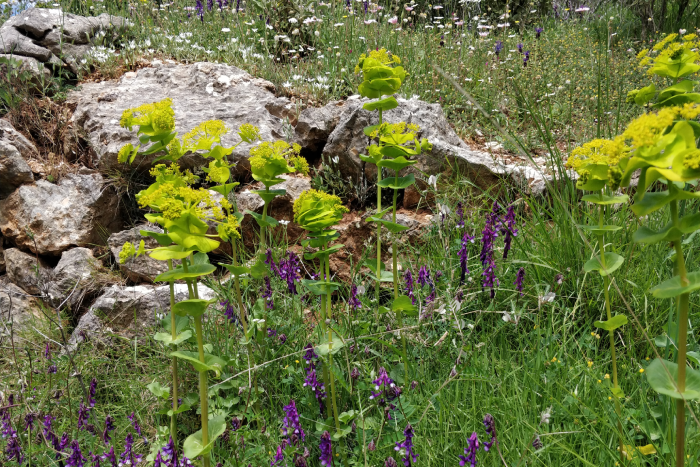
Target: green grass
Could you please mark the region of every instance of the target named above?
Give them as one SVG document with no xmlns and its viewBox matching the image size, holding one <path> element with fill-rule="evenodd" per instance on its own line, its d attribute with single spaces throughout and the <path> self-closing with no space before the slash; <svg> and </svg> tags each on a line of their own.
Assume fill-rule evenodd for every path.
<svg viewBox="0 0 700 467">
<path fill-rule="evenodd" d="M 610 356 L 607 340 L 592 324 L 604 316 L 601 277 L 583 272 L 582 266 L 600 247 L 576 227 L 596 217 L 598 212 L 581 202 L 571 181 L 559 179 L 549 196 L 534 198 L 505 193 L 482 193 L 457 173 L 440 183 L 433 199 L 452 208 L 445 222 L 436 221 L 414 241 L 395 241 L 403 271 L 410 269 L 416 278 L 420 266 L 443 272 L 430 318 L 406 320 L 410 377 L 403 374 L 396 323 L 391 314 L 383 315 L 379 328 L 372 323 L 380 302 L 372 295 L 373 284 L 355 269 L 355 283 L 366 287 L 361 310 L 351 314 L 346 303 L 349 286 L 334 298 L 334 326 L 348 342 L 334 357 L 340 390 L 339 411 L 363 412 L 348 440 L 350 463 L 360 466 L 381 466 L 389 455 L 399 458 L 394 448 L 408 421 L 414 426 L 417 466 L 456 466 L 472 432 L 488 441 L 482 420 L 490 412 L 496 421 L 500 451 L 507 466 L 614 466 L 619 462 L 618 435 L 630 446 L 654 445 L 659 454 L 638 455 L 622 465 L 671 466 L 669 427 L 673 422 L 673 404 L 650 389 L 642 372 L 653 358 L 674 353 L 654 343 L 675 312 L 673 302 L 653 298 L 649 289 L 672 274 L 671 249 L 665 245 L 641 246 L 631 241 L 639 221 L 626 205 L 608 209 L 606 222 L 627 227 L 605 238 L 626 261 L 617 274 L 611 291 L 613 314 L 625 313 L 631 321 L 616 334 L 620 380 L 624 392 L 621 434 L 610 391 Z M 304 103 L 321 103 L 351 94 L 359 80 L 352 72 L 359 54 L 370 47 L 388 47 L 402 58 L 411 74 L 402 92 L 442 104 L 449 119 L 464 138 L 475 138 L 476 130 L 516 151 L 507 134 L 529 154 L 551 154 L 547 161 L 560 171 L 562 158 L 576 142 L 617 134 L 638 111 L 624 102 L 626 93 L 650 79 L 634 67 L 634 52 L 641 48 L 628 12 L 614 9 L 602 20 L 559 22 L 533 15 L 519 18 L 525 26 L 512 39 L 504 32 L 491 33 L 491 41 L 440 33 L 423 27 L 428 19 L 420 19 L 416 31 L 393 31 L 385 20 L 368 25 L 337 7 L 323 10 L 324 22 L 316 24 L 320 36 L 306 36 L 325 57 L 293 62 L 266 57 L 275 52 L 273 33 L 252 16 L 213 12 L 188 20 L 182 6 L 195 4 L 176 1 L 170 9 L 153 13 L 150 3 L 136 5 L 132 15 L 134 48 L 98 68 L 105 77 L 145 55 L 189 62 L 207 60 L 233 64 L 274 82 L 280 91 Z M 159 447 L 168 418 L 156 412 L 164 405 L 145 387 L 155 381 L 168 388 L 170 360 L 165 349 L 151 339 L 91 341 L 81 344 L 73 366 L 66 356 L 55 358 L 60 372 L 49 379 L 42 354 L 44 337 L 38 336 L 12 346 L 5 340 L 0 344 L 1 408 L 10 394 L 23 394 L 20 404 L 9 411 L 26 453 L 28 442 L 21 420 L 29 412 L 55 415 L 54 431 L 79 439 L 84 453 L 102 451 L 100 440 L 75 426 L 82 389 L 75 373 L 98 380 L 97 403 L 90 421 L 101 432 L 105 415 L 112 414 L 118 428 L 112 435 L 119 454 L 130 428 L 126 416 L 135 411 L 151 444 Z M 227 466 L 268 466 L 281 440 L 282 407 L 295 399 L 310 452 L 309 465 L 318 466 L 318 440 L 326 422 L 312 393 L 303 386 L 306 365 L 301 357 L 306 343 L 319 341 L 314 300 L 288 296 L 284 282 L 273 280 L 275 307 L 266 315 L 271 327 L 288 338 L 284 344 L 274 337 L 255 347 L 259 393 L 248 391 L 248 368 L 240 328 L 228 322 L 219 310 L 209 312 L 204 341 L 213 344 L 213 352 L 231 359 L 220 380 L 210 379 L 210 413 L 242 417 L 244 426 L 214 447 L 213 460 Z M 502 206 L 515 201 L 519 232 L 508 260 L 498 260 L 499 285 L 494 300 L 481 287 L 480 234 L 496 194 Z M 403 388 L 400 403 L 383 426 L 383 412 L 370 398 L 372 381 L 382 365 Z M 458 80 L 506 131 L 500 133 L 432 68 L 434 62 Z M 504 40 L 504 56 L 521 41 L 532 54 L 525 68 L 518 53 L 493 68 L 494 39 Z M 464 230 L 478 238 L 469 251 L 469 280 L 460 285 L 458 251 Z M 687 431 L 688 466 L 700 463 L 700 427 L 691 414 Z M 33 439 L 32 465 L 59 465 L 51 448 L 40 439 Z M 179 417 L 180 440 L 199 428 L 196 405 Z M 196 393 L 197 374 L 181 364 L 181 393 Z M 698 270 L 697 239 L 690 236 L 686 248 L 688 270 Z M 259 295 L 260 281 L 244 282 L 244 303 L 252 305 Z M 479 466 L 505 465 L 495 450 L 479 453 Z M 210 282 L 222 299 L 232 299 L 231 283 Z M 518 268 L 525 267 L 525 288 L 522 297 L 513 288 Z M 456 228 L 456 202 L 465 204 L 465 229 Z M 697 297 L 691 299 L 691 325 L 700 326 Z M 289 246 L 281 236 L 272 248 L 278 259 Z M 655 213 L 648 224 L 659 227 L 668 220 Z M 465 298 L 455 310 L 449 306 L 460 290 Z M 430 290 L 426 286 L 415 293 L 423 304 Z M 146 455 L 150 448 L 137 439 L 136 450 Z M 544 447 L 536 451 L 531 443 L 538 434 Z M 533 28 L 541 24 L 546 31 L 535 40 Z M 351 368 L 360 370 L 360 378 L 351 385 Z M 697 336 L 690 335 L 689 347 L 698 352 Z M 687 202 L 681 209 L 697 212 L 698 204 Z M 50 397 L 58 386 L 65 390 L 57 400 Z M 688 405 L 697 416 L 700 406 L 696 401 Z M 375 452 L 366 448 L 372 438 L 377 443 Z M 118 12 L 116 4 L 106 3 L 107 10 Z M 48 336 L 61 342 L 55 328 Z"/>
</svg>

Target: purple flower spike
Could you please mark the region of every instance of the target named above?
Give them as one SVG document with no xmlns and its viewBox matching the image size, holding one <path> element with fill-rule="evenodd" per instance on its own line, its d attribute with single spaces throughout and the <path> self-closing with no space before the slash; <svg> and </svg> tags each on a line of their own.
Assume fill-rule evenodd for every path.
<svg viewBox="0 0 700 467">
<path fill-rule="evenodd" d="M 287 282 L 288 290 L 292 295 L 296 295 L 298 293 L 296 287 L 296 282 L 300 280 L 301 276 L 300 262 L 298 256 L 289 250 L 287 259 L 280 260 L 278 269 L 278 273 L 281 279 L 285 280 Z M 272 261 L 271 257 L 269 261 Z"/>
<path fill-rule="evenodd" d="M 325 431 L 322 435 L 319 447 L 321 452 L 321 456 L 319 458 L 321 466 L 332 466 L 332 448 L 329 431 Z"/>
<path fill-rule="evenodd" d="M 95 396 L 96 394 L 97 381 L 96 378 L 93 378 L 90 384 L 89 391 L 89 404 L 92 409 L 96 404 Z"/>
<path fill-rule="evenodd" d="M 114 430 L 117 428 L 114 424 L 113 418 L 109 415 L 108 414 L 105 418 L 105 428 L 104 428 L 102 437 L 106 445 L 110 443 L 111 439 L 109 432 Z"/>
<path fill-rule="evenodd" d="M 408 269 L 404 275 L 405 287 L 405 291 L 412 300 L 412 304 L 415 305 L 416 301 L 414 294 L 414 282 L 412 274 Z"/>
<path fill-rule="evenodd" d="M 424 266 L 422 266 L 419 271 L 418 279 L 417 281 L 418 283 L 421 287 L 432 283 L 432 281 L 430 277 L 430 274 L 429 269 Z"/>
<path fill-rule="evenodd" d="M 414 464 L 419 456 L 413 452 L 413 439 L 414 435 L 412 426 L 409 424 L 407 424 L 404 434 L 405 438 L 403 442 L 396 442 L 395 451 L 405 450 L 405 457 L 403 458 L 403 462 L 405 467 L 410 467 L 412 461 Z"/>
<path fill-rule="evenodd" d="M 77 440 L 73 440 L 71 444 L 72 453 L 65 461 L 65 467 L 83 467 L 87 460 L 82 454 Z"/>
<path fill-rule="evenodd" d="M 90 407 L 86 406 L 81 402 L 79 407 L 78 414 L 78 429 L 83 430 L 87 429 L 87 422 L 90 416 Z"/>
<path fill-rule="evenodd" d="M 377 392 L 372 391 L 372 395 L 370 396 L 370 400 L 374 399 L 382 395 L 383 391 L 394 387 L 395 385 L 394 381 L 390 378 L 385 368 L 380 366 L 378 373 L 377 379 L 374 380 L 373 383 Z"/>
<path fill-rule="evenodd" d="M 270 465 L 273 467 L 278 464 L 282 465 L 282 461 L 284 460 L 283 446 L 279 445 L 277 448 L 276 453 Z"/>
<path fill-rule="evenodd" d="M 468 462 L 471 467 L 476 467 L 477 463 L 476 455 L 478 450 L 479 444 L 477 433 L 474 431 L 468 441 L 468 447 L 464 449 L 465 456 L 459 455 L 460 461 L 460 466 L 465 466 Z"/>
<path fill-rule="evenodd" d="M 292 433 L 299 436 L 303 442 L 305 439 L 305 434 L 301 426 L 299 417 L 295 402 L 294 400 L 290 400 L 290 404 L 283 407 L 285 414 L 283 421 L 283 431 L 286 436 L 291 436 Z M 290 434 L 290 429 L 292 432 Z"/>
<path fill-rule="evenodd" d="M 529 60 L 530 55 L 530 51 L 529 50 L 525 52 L 523 59 L 523 66 L 526 67 Z"/>
<path fill-rule="evenodd" d="M 484 451 L 488 451 L 492 447 L 494 443 L 497 443 L 495 423 L 495 420 L 492 415 L 487 413 L 484 417 L 483 422 L 487 433 L 491 436 L 491 440 L 488 442 L 483 442 L 484 447 Z"/>
<path fill-rule="evenodd" d="M 541 34 L 544 30 L 543 28 L 539 27 L 537 27 L 535 33 L 536 31 L 536 38 L 540 40 Z"/>
<path fill-rule="evenodd" d="M 262 295 L 261 295 L 266 301 L 267 309 L 272 309 L 274 306 L 274 302 L 272 296 L 272 291 L 271 284 L 269 276 L 265 276 L 264 281 L 264 285 L 261 289 Z"/>
<path fill-rule="evenodd" d="M 507 211 L 501 229 L 501 233 L 504 233 L 504 249 L 503 258 L 507 260 L 507 255 L 511 247 L 512 237 L 516 237 L 518 232 L 515 223 L 515 215 L 514 208 L 512 205 L 507 208 Z"/>
<path fill-rule="evenodd" d="M 357 286 L 353 284 L 351 288 L 351 293 L 349 301 L 349 304 L 353 310 L 354 311 L 361 309 L 362 305 L 361 302 L 357 296 L 358 295 L 357 290 Z"/>
<path fill-rule="evenodd" d="M 518 271 L 516 275 L 516 279 L 514 283 L 515 287 L 516 285 L 516 289 L 520 294 L 520 296 L 523 296 L 523 283 L 525 275 L 525 269 L 521 267 Z"/>
<path fill-rule="evenodd" d="M 272 272 L 278 275 L 280 274 L 280 271 L 277 265 L 274 260 L 271 249 L 269 247 L 266 252 L 266 258 L 264 262 L 266 264 L 270 267 L 271 272 Z"/>
</svg>

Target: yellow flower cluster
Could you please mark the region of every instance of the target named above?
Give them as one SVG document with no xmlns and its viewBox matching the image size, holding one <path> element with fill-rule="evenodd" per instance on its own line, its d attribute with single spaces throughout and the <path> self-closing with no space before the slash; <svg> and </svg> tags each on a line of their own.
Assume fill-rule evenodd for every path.
<svg viewBox="0 0 700 467">
<path fill-rule="evenodd" d="M 289 158 L 289 164 L 294 168 L 296 173 L 300 173 L 304 175 L 309 175 L 310 167 L 307 160 L 303 156 L 294 155 Z"/>
<path fill-rule="evenodd" d="M 134 246 L 129 242 L 125 242 L 119 254 L 119 263 L 122 264 L 126 263 L 127 260 L 132 257 L 136 254 L 136 250 Z"/>
<path fill-rule="evenodd" d="M 174 177 L 179 179 L 186 185 L 191 185 L 196 182 L 197 178 L 190 170 L 181 171 L 179 165 L 175 163 L 169 164 L 171 165 L 158 164 L 150 169 L 149 174 L 156 179 L 174 178 Z"/>
<path fill-rule="evenodd" d="M 196 148 L 202 140 L 206 140 L 208 146 L 210 147 L 213 142 L 219 142 L 222 136 L 228 133 L 229 129 L 225 125 L 223 121 L 219 120 L 210 120 L 201 123 L 184 135 L 182 145 L 186 148 Z"/>
<path fill-rule="evenodd" d="M 124 111 L 119 122 L 121 127 L 131 129 L 134 125 L 143 126 L 147 126 L 152 125 L 154 130 L 158 132 L 165 132 L 172 131 L 175 125 L 174 116 L 174 112 L 172 108 L 172 101 L 169 97 L 159 102 L 144 104 L 135 108 L 128 109 Z"/>
<path fill-rule="evenodd" d="M 674 62 L 679 60 L 683 63 L 693 63 L 700 59 L 697 49 L 700 45 L 695 34 L 690 34 L 683 36 L 683 42 L 678 41 L 679 37 L 675 32 L 666 36 L 652 47 L 652 51 L 659 54 L 653 58 L 648 49 L 644 49 L 637 54 L 637 58 L 640 69 L 652 65 L 647 72 L 649 75 L 658 74 L 667 68 L 670 62 Z"/>
<path fill-rule="evenodd" d="M 126 163 L 133 152 L 134 148 L 133 144 L 129 143 L 128 143 L 119 150 L 117 160 L 118 158 L 118 163 Z"/>
<path fill-rule="evenodd" d="M 253 170 L 262 170 L 266 164 L 273 163 L 286 164 L 286 157 L 291 151 L 292 157 L 298 155 L 301 150 L 301 146 L 295 143 L 291 145 L 284 141 L 277 141 L 273 143 L 267 142 L 263 142 L 256 146 L 250 149 L 250 156 L 249 161 Z"/>
<path fill-rule="evenodd" d="M 370 133 L 370 137 L 373 138 L 380 136 L 392 134 L 402 134 L 413 135 L 415 139 L 416 134 L 420 129 L 418 125 L 412 123 L 408 124 L 405 122 L 401 122 L 397 123 L 383 123 Z"/>
<path fill-rule="evenodd" d="M 671 33 L 663 38 L 663 39 L 654 45 L 653 50 L 659 51 L 663 49 L 668 44 L 674 41 L 678 37 L 678 33 Z"/>
<path fill-rule="evenodd" d="M 239 127 L 239 131 L 238 133 L 242 140 L 249 143 L 253 142 L 257 140 L 261 139 L 260 133 L 260 129 L 254 125 L 248 124 L 244 124 Z"/>
<path fill-rule="evenodd" d="M 623 134 L 624 140 L 629 140 L 634 148 L 653 145 L 663 133 L 665 129 L 673 123 L 676 113 L 674 110 L 677 107 L 667 107 L 655 114 L 651 113 L 644 114 L 631 122 Z"/>
<path fill-rule="evenodd" d="M 229 240 L 231 238 L 241 238 L 241 236 L 237 229 L 241 226 L 240 225 L 237 218 L 232 215 L 226 216 L 226 221 L 221 223 L 218 228 L 219 235 L 225 240 Z"/>
<path fill-rule="evenodd" d="M 369 55 L 362 53 L 359 58 L 358 63 L 355 68 L 355 73 L 359 73 L 361 71 L 364 60 L 368 58 L 376 60 L 380 62 L 381 64 L 386 65 L 394 64 L 399 65 L 401 62 L 400 57 L 397 56 L 388 52 L 386 48 L 382 48 L 378 50 L 370 50 Z"/>
<path fill-rule="evenodd" d="M 625 145 L 622 137 L 618 136 L 614 140 L 598 139 L 592 140 L 573 150 L 566 164 L 567 168 L 572 168 L 578 172 L 584 167 L 590 164 L 604 164 L 613 167 L 618 165 L 621 159 L 629 153 L 630 148 Z"/>
</svg>

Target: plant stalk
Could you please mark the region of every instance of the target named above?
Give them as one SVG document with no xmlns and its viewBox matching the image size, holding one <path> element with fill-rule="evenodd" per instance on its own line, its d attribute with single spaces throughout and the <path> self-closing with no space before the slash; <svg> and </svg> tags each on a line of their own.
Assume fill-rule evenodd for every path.
<svg viewBox="0 0 700 467">
<path fill-rule="evenodd" d="M 199 389 L 200 401 L 201 419 L 202 441 L 202 445 L 205 446 L 209 444 L 208 435 L 208 392 L 207 371 L 199 371 Z M 200 362 L 204 364 L 205 360 L 203 344 L 202 317 L 200 316 L 195 318 L 195 326 L 199 357 Z M 203 455 L 203 467 L 210 467 L 210 455 L 208 453 Z"/>
<path fill-rule="evenodd" d="M 677 382 L 678 390 L 681 394 L 685 391 L 686 378 L 687 352 L 688 315 L 689 301 L 689 293 L 680 295 L 678 310 L 678 378 Z M 676 400 L 676 467 L 682 467 L 685 465 L 685 402 L 682 398 Z M 681 238 L 673 242 L 676 254 L 676 267 L 682 287 L 689 284 L 685 262 L 682 247 Z M 678 202 L 675 200 L 670 203 L 672 220 L 675 227 L 680 225 L 678 213 Z"/>
<path fill-rule="evenodd" d="M 172 371 L 172 382 L 173 386 L 172 391 L 172 406 L 173 412 L 177 411 L 178 407 L 178 388 L 179 384 L 178 380 L 177 357 L 172 357 L 171 367 Z M 170 280 L 169 285 L 170 302 L 171 312 L 171 337 L 174 341 L 177 336 L 177 332 L 176 319 L 173 310 L 175 302 L 174 289 L 174 282 Z M 171 417 L 170 434 L 173 440 L 173 442 L 177 447 L 177 417 L 176 413 L 172 413 Z M 173 269 L 172 260 L 168 260 L 168 265 L 169 271 Z M 177 346 L 174 346 L 174 351 L 177 351 Z"/>
<path fill-rule="evenodd" d="M 392 244 L 392 250 L 394 293 L 394 299 L 398 299 L 398 281 L 397 248 L 396 244 Z M 409 382 L 409 373 L 407 353 L 407 345 L 404 331 L 400 330 L 403 351 L 404 375 L 405 381 Z M 398 196 L 398 190 L 394 188 L 393 199 L 392 222 L 396 223 L 397 200 Z M 403 314 L 401 310 L 396 312 L 399 329 L 403 329 Z M 395 171 L 395 184 L 398 185 L 398 171 Z"/>
<path fill-rule="evenodd" d="M 377 258 L 376 273 L 377 279 L 375 287 L 377 302 L 377 308 L 375 308 L 375 321 L 377 326 L 379 326 L 379 315 L 378 311 L 380 300 L 381 266 L 381 224 L 377 223 Z M 377 216 L 381 211 L 381 188 L 378 184 L 382 179 L 381 167 L 377 166 Z M 382 109 L 379 109 L 379 125 L 382 125 Z"/>
</svg>

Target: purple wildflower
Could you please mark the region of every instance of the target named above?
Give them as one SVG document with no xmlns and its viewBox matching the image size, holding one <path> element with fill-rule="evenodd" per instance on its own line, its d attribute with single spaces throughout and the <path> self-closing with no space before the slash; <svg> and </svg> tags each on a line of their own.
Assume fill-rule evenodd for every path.
<svg viewBox="0 0 700 467">
<path fill-rule="evenodd" d="M 281 464 L 284 459 L 283 447 L 284 446 L 280 445 L 277 448 L 276 453 L 270 465 L 273 467 L 278 464 L 282 465 Z"/>
<path fill-rule="evenodd" d="M 133 452 L 133 436 L 130 432 L 125 439 L 125 443 L 124 452 L 120 456 L 120 464 L 126 464 L 128 461 L 133 466 L 141 462 L 142 455 L 135 455 Z"/>
<path fill-rule="evenodd" d="M 504 233 L 504 248 L 503 259 L 506 259 L 508 253 L 511 248 L 512 237 L 517 237 L 518 230 L 515 226 L 515 215 L 514 208 L 512 205 L 507 208 L 506 216 L 505 214 L 504 222 L 501 227 L 501 233 Z"/>
<path fill-rule="evenodd" d="M 114 451 L 114 447 L 112 446 L 111 446 L 109 451 L 108 452 L 103 454 L 102 458 L 109 461 L 111 465 L 111 467 L 117 467 L 118 464 L 117 461 L 116 455 Z"/>
<path fill-rule="evenodd" d="M 15 460 L 19 466 L 21 465 L 24 459 L 21 447 L 18 440 L 16 431 L 12 430 L 12 433 L 8 440 L 5 450 L 7 460 Z"/>
<path fill-rule="evenodd" d="M 134 412 L 132 412 L 132 413 L 128 418 L 131 422 L 133 427 L 137 434 L 143 438 L 144 442 L 144 443 L 148 444 L 148 442 L 144 435 L 143 437 L 142 431 Z"/>
<path fill-rule="evenodd" d="M 268 309 L 272 309 L 274 306 L 274 302 L 272 296 L 272 290 L 269 276 L 265 276 L 264 283 L 263 287 L 261 287 L 262 297 L 266 299 L 266 305 Z"/>
<path fill-rule="evenodd" d="M 165 457 L 165 459 L 168 463 L 163 467 L 175 467 L 179 465 L 177 451 L 172 437 L 171 435 L 168 442 L 161 450 L 161 451 Z"/>
<path fill-rule="evenodd" d="M 422 266 L 419 271 L 418 279 L 417 281 L 418 283 L 421 287 L 426 285 L 427 284 L 431 284 L 432 282 L 430 275 L 429 269 L 424 266 Z"/>
<path fill-rule="evenodd" d="M 502 41 L 498 40 L 500 41 L 496 41 L 495 48 L 495 53 L 497 57 L 498 57 L 500 53 L 503 48 L 503 44 Z"/>
<path fill-rule="evenodd" d="M 79 442 L 75 439 L 71 444 L 72 453 L 65 461 L 66 467 L 82 467 L 87 460 L 82 454 L 79 446 Z"/>
<path fill-rule="evenodd" d="M 517 46 L 517 48 L 520 54 L 524 53 L 523 52 L 523 45 L 522 43 L 518 43 Z"/>
<path fill-rule="evenodd" d="M 280 260 L 278 269 L 278 273 L 281 279 L 285 280 L 287 282 L 288 290 L 292 295 L 297 295 L 297 291 L 295 282 L 300 280 L 301 277 L 300 272 L 300 262 L 298 256 L 289 250 L 288 253 L 287 259 Z"/>
<path fill-rule="evenodd" d="M 484 451 L 488 451 L 492 447 L 494 443 L 497 443 L 495 423 L 495 420 L 492 415 L 487 413 L 484 417 L 483 422 L 487 433 L 491 436 L 491 440 L 487 442 L 483 442 L 484 447 Z"/>
<path fill-rule="evenodd" d="M 307 344 L 306 348 L 306 352 L 303 358 L 306 362 L 307 364 L 311 364 L 312 360 L 316 360 L 320 357 L 316 354 L 312 345 L 311 344 Z M 315 368 L 315 365 L 311 365 L 314 366 Z"/>
<path fill-rule="evenodd" d="M 213 0 L 207 0 L 207 7 L 208 11 L 211 11 L 213 8 Z"/>
<path fill-rule="evenodd" d="M 377 379 L 373 380 L 374 388 L 376 392 L 372 391 L 372 395 L 370 396 L 370 400 L 374 399 L 380 396 L 384 391 L 394 387 L 395 385 L 394 381 L 390 378 L 384 366 L 379 368 Z"/>
<path fill-rule="evenodd" d="M 277 331 L 271 328 L 268 328 L 267 331 L 267 337 L 269 338 L 277 336 Z"/>
<path fill-rule="evenodd" d="M 405 450 L 405 456 L 403 460 L 405 467 L 410 467 L 412 462 L 416 462 L 418 455 L 414 453 L 413 448 L 413 439 L 414 435 L 412 426 L 408 423 L 404 432 L 405 438 L 403 442 L 396 442 L 395 451 Z"/>
<path fill-rule="evenodd" d="M 525 52 L 523 59 L 523 66 L 526 67 L 529 60 L 530 55 L 530 51 L 529 50 Z"/>
<path fill-rule="evenodd" d="M 539 27 L 537 27 L 535 33 L 536 31 L 536 38 L 540 40 L 541 34 L 544 30 L 543 28 Z"/>
<path fill-rule="evenodd" d="M 313 365 L 307 368 L 307 374 L 305 378 L 303 386 L 308 387 L 313 391 L 317 400 L 319 404 L 320 411 L 323 412 L 324 406 L 323 400 L 326 396 L 325 388 L 324 384 L 319 381 L 317 375 L 316 371 Z"/>
<path fill-rule="evenodd" d="M 360 374 L 360 372 L 358 368 L 356 367 L 354 367 L 351 372 L 350 376 L 352 380 L 356 380 L 359 378 Z"/>
<path fill-rule="evenodd" d="M 196 0 L 196 4 L 195 9 L 196 14 L 202 18 L 203 18 L 204 10 L 204 6 L 201 0 Z"/>
<path fill-rule="evenodd" d="M 286 343 L 287 337 L 285 334 L 281 333 L 278 337 L 278 340 L 280 343 L 282 345 Z"/>
<path fill-rule="evenodd" d="M 44 356 L 46 360 L 51 361 L 52 359 L 51 349 L 50 346 L 49 342 L 46 342 L 44 352 Z"/>
<path fill-rule="evenodd" d="M 103 458 L 103 456 L 98 454 L 93 454 L 90 450 L 89 452 L 89 456 L 92 463 L 92 467 L 101 467 L 101 461 Z M 154 464 L 154 467 L 158 467 L 158 464 Z"/>
<path fill-rule="evenodd" d="M 224 314 L 228 319 L 231 323 L 235 323 L 238 319 L 238 317 L 234 312 L 234 310 L 232 304 L 227 300 L 223 300 L 225 301 L 220 302 L 220 306 L 224 307 Z"/>
<path fill-rule="evenodd" d="M 516 287 L 516 291 L 520 292 L 520 296 L 523 296 L 523 283 L 525 275 L 525 271 L 522 267 L 517 271 L 516 278 L 514 284 Z"/>
<path fill-rule="evenodd" d="M 108 414 L 105 418 L 105 427 L 103 431 L 102 437 L 105 444 L 109 444 L 110 440 L 111 442 L 111 437 L 109 433 L 111 431 L 113 431 L 117 428 L 115 427 L 113 418 L 109 415 Z"/>
<path fill-rule="evenodd" d="M 349 301 L 349 305 L 350 305 L 353 311 L 355 311 L 361 308 L 362 306 L 361 302 L 358 297 L 357 288 L 357 286 L 353 284 L 351 288 L 351 292 Z"/>
<path fill-rule="evenodd" d="M 91 381 L 89 389 L 89 398 L 88 400 L 90 408 L 92 408 L 96 405 L 95 394 L 96 396 L 97 381 L 94 377 Z"/>
<path fill-rule="evenodd" d="M 457 227 L 460 228 L 464 228 L 465 225 L 464 220 L 464 213 L 463 206 L 461 202 L 457 203 L 456 213 L 458 217 Z"/>
<path fill-rule="evenodd" d="M 280 274 L 280 271 L 277 265 L 274 260 L 271 249 L 269 247 L 266 252 L 266 257 L 264 261 L 264 263 L 268 265 L 270 268 L 271 272 L 272 272 L 278 275 Z"/>
<path fill-rule="evenodd" d="M 405 287 L 405 291 L 412 300 L 412 304 L 416 304 L 416 300 L 414 294 L 414 283 L 412 274 L 409 268 L 404 275 Z"/>
<path fill-rule="evenodd" d="M 325 431 L 322 435 L 319 447 L 321 452 L 321 456 L 319 458 L 322 466 L 328 466 L 332 465 L 332 448 L 329 431 Z"/>
<path fill-rule="evenodd" d="M 461 248 L 458 253 L 460 261 L 461 273 L 460 279 L 460 283 L 464 282 L 466 276 L 469 272 L 467 265 L 469 255 L 468 250 L 468 242 L 474 243 L 474 237 L 465 232 L 462 238 Z"/>
<path fill-rule="evenodd" d="M 82 401 L 79 406 L 78 415 L 78 429 L 81 430 L 87 429 L 87 422 L 90 416 L 90 409 L 87 405 L 86 407 Z"/>
<path fill-rule="evenodd" d="M 300 424 L 300 420 L 296 406 L 295 401 L 290 399 L 290 404 L 283 407 L 285 414 L 283 421 L 283 432 L 286 436 L 290 436 L 289 429 L 291 428 L 294 434 L 300 436 L 302 441 L 306 440 L 305 439 L 305 434 Z"/>
<path fill-rule="evenodd" d="M 535 450 L 538 450 L 543 448 L 544 446 L 539 436 L 539 435 L 536 434 L 533 440 L 532 445 Z"/>
<path fill-rule="evenodd" d="M 236 10 L 237 14 L 239 12 L 240 2 L 242 0 L 237 0 L 236 3 Z"/>
<path fill-rule="evenodd" d="M 468 442 L 468 447 L 464 449 L 465 456 L 460 455 L 460 466 L 465 466 L 468 462 L 470 465 L 470 467 L 476 467 L 477 463 L 476 455 L 478 450 L 479 444 L 477 433 L 473 432 Z"/>
<path fill-rule="evenodd" d="M 49 374 L 56 374 L 57 372 L 57 366 L 54 364 L 53 364 L 48 367 L 47 372 Z"/>
<path fill-rule="evenodd" d="M 482 283 L 482 287 L 491 289 L 491 298 L 494 298 L 495 294 L 494 286 L 498 286 L 498 280 L 495 275 L 494 242 L 498 236 L 498 232 L 501 227 L 501 222 L 498 215 L 500 208 L 496 201 L 494 203 L 492 212 L 487 215 L 487 219 L 482 234 L 482 249 L 480 255 L 480 259 L 484 270 L 482 274 L 483 278 Z"/>
</svg>

